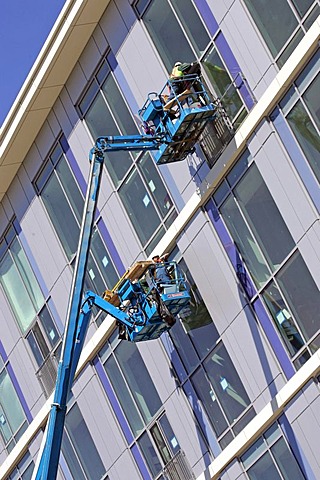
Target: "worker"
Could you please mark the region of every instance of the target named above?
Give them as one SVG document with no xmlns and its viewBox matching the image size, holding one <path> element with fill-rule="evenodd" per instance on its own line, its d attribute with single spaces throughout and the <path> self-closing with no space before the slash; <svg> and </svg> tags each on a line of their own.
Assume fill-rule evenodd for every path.
<svg viewBox="0 0 320 480">
<path fill-rule="evenodd" d="M 162 256 L 155 255 L 152 259 L 154 263 L 150 268 L 150 272 L 153 277 L 156 284 L 156 288 L 151 289 L 151 297 L 156 304 L 158 313 L 164 322 L 171 326 L 175 323 L 175 318 L 171 314 L 169 310 L 161 298 L 161 294 L 163 291 L 163 284 L 171 284 L 172 280 L 168 271 L 165 263 L 169 254 L 167 253 Z"/>
<path fill-rule="evenodd" d="M 206 101 L 201 94 L 203 91 L 203 87 L 195 77 L 201 77 L 201 68 L 198 62 L 187 63 L 183 63 L 179 61 L 175 63 L 169 78 L 170 84 L 169 83 L 170 92 L 169 96 L 167 100 L 168 102 L 176 96 L 180 95 L 187 90 L 192 91 L 197 94 L 198 99 L 202 105 L 206 105 Z M 186 77 L 184 81 L 185 75 Z"/>
</svg>

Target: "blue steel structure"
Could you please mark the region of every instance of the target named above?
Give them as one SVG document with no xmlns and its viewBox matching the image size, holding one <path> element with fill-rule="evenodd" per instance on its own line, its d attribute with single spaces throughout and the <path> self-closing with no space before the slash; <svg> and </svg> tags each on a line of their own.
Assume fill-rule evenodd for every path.
<svg viewBox="0 0 320 480">
<path fill-rule="evenodd" d="M 139 112 L 143 127 L 146 133 L 142 135 L 111 137 L 112 136 L 99 137 L 90 153 L 91 166 L 80 234 L 79 243 L 69 302 L 61 356 L 59 363 L 55 390 L 43 443 L 33 475 L 33 480 L 52 480 L 56 478 L 68 398 L 84 342 L 91 312 L 93 305 L 115 318 L 120 327 L 121 337 L 134 342 L 154 339 L 171 328 L 179 311 L 188 305 L 190 298 L 184 279 L 174 262 L 167 264 L 171 269 L 171 280 L 161 286 L 155 282 L 152 272 L 146 271 L 144 285 L 139 279 L 131 280 L 125 276 L 113 292 L 117 300 L 112 303 L 92 292 L 88 292 L 83 296 L 84 282 L 95 213 L 101 180 L 104 157 L 104 153 L 122 150 L 153 150 L 156 163 L 161 164 L 183 160 L 193 149 L 207 122 L 215 118 L 217 113 L 199 77 L 189 75 L 187 88 L 180 94 L 174 94 L 167 104 L 163 93 L 157 94 L 149 94 L 148 100 Z"/>
</svg>

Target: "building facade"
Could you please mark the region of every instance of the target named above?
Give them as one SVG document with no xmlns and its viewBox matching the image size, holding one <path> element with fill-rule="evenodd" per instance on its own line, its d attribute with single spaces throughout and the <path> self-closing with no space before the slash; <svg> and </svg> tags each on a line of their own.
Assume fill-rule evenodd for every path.
<svg viewBox="0 0 320 480">
<path fill-rule="evenodd" d="M 157 167 L 150 152 L 119 152 L 106 155 L 85 286 L 98 293 L 113 287 L 132 263 L 167 251 L 186 273 L 195 300 L 189 311 L 182 314 L 168 335 L 137 345 L 119 339 L 114 320 L 95 310 L 92 318 L 69 401 L 58 475 L 58 480 L 175 480 L 200 479 L 243 480 L 320 479 L 319 445 L 320 371 L 320 188 L 320 50 L 320 0 L 68 0 L 1 129 L 0 164 L 0 316 L 0 479 L 31 479 L 50 408 L 77 248 L 89 166 L 88 154 L 98 136 L 139 134 L 137 114 L 150 92 L 160 92 L 175 62 L 199 61 L 210 95 L 221 102 L 226 118 L 224 133 L 207 127 L 194 152 L 184 161 Z"/>
</svg>

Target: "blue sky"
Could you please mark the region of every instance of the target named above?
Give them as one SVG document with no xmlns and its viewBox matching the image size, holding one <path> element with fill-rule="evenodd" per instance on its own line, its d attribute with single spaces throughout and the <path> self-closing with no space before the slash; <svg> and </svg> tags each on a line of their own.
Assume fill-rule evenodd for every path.
<svg viewBox="0 0 320 480">
<path fill-rule="evenodd" d="M 1 0 L 0 23 L 0 126 L 1 126 L 40 51 L 42 46 L 57 18 L 66 0 Z"/>
</svg>

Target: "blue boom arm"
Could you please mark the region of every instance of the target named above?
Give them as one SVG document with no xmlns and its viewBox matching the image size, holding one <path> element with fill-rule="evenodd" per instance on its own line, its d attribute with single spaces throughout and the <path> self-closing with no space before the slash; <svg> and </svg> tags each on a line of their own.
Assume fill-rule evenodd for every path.
<svg viewBox="0 0 320 480">
<path fill-rule="evenodd" d="M 169 330 L 174 323 L 174 316 L 189 303 L 190 298 L 182 278 L 177 277 L 161 286 L 154 284 L 146 291 L 140 284 L 126 280 L 119 288 L 120 307 L 115 305 L 89 291 L 83 299 L 83 290 L 95 213 L 101 180 L 104 153 L 122 150 L 154 150 L 155 163 L 162 164 L 182 160 L 193 151 L 194 146 L 207 123 L 215 117 L 217 111 L 205 91 L 200 78 L 192 76 L 189 80 L 189 87 L 179 95 L 173 94 L 170 101 L 166 103 L 164 94 L 150 94 L 147 101 L 139 113 L 144 130 L 149 134 L 125 136 L 100 136 L 90 152 L 91 165 L 77 254 L 69 302 L 61 356 L 58 367 L 56 385 L 43 443 L 33 475 L 33 480 L 56 480 L 68 398 L 84 342 L 93 304 L 114 317 L 122 329 L 123 338 L 136 342 L 157 338 L 165 331 Z M 198 81 L 196 92 L 191 88 L 194 80 Z"/>
</svg>

